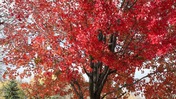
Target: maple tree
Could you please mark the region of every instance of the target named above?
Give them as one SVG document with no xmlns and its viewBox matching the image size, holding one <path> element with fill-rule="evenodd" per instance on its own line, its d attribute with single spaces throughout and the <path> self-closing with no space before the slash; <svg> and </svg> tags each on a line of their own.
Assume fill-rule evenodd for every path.
<svg viewBox="0 0 176 99">
<path fill-rule="evenodd" d="M 54 75 L 66 82 L 70 83 L 77 98 L 82 99 L 88 96 L 92 99 L 102 99 L 105 97 L 113 98 L 122 97 L 128 92 L 126 91 L 132 92 L 143 91 L 146 97 L 157 92 L 157 96 L 153 95 L 153 98 L 157 98 L 162 97 L 166 98 L 176 93 L 174 80 L 176 79 L 174 72 L 176 71 L 175 64 L 176 32 L 175 34 L 176 22 L 176 0 L 95 0 L 66 0 L 46 1 L 48 0 L 24 1 L 16 0 L 14 1 L 4 1 L 3 5 L 7 10 L 8 15 L 7 17 L 10 21 L 3 22 L 4 27 L 3 32 L 5 37 L 0 40 L 1 44 L 5 46 L 5 51 L 7 51 L 6 58 L 4 58 L 4 62 L 8 64 L 13 64 L 15 68 L 7 68 L 8 71 L 4 75 L 8 74 L 9 78 L 13 78 L 18 75 L 22 78 L 31 76 L 33 73 L 36 80 L 42 74 L 50 77 L 46 77 L 45 84 L 52 83 L 47 81 Z M 135 69 L 152 68 L 153 72 L 139 79 L 134 79 Z M 82 85 L 84 81 L 80 74 L 86 74 L 89 79 L 89 84 Z M 24 72 L 19 74 L 16 70 L 23 67 Z M 150 82 L 145 82 L 146 78 L 150 78 Z M 162 88 L 162 91 L 158 91 L 157 88 Z M 54 83 L 60 85 L 59 81 Z M 49 90 L 49 86 L 44 89 Z M 53 86 L 56 90 L 58 87 Z M 82 88 L 86 88 L 84 92 Z M 89 86 L 87 87 L 80 87 L 82 86 Z M 169 60 L 166 61 L 167 57 Z"/>
</svg>

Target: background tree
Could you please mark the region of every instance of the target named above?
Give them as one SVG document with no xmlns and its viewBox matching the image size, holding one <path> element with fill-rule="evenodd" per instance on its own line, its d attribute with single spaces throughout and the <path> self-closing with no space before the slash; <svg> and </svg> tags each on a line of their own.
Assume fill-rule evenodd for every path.
<svg viewBox="0 0 176 99">
<path fill-rule="evenodd" d="M 25 93 L 24 92 L 20 86 L 20 83 L 15 81 L 9 80 L 5 80 L 7 81 L 3 81 L 0 83 L 0 87 L 1 93 L 0 94 L 0 98 L 3 99 L 8 98 L 6 99 L 11 99 L 10 96 L 12 96 L 12 92 L 13 94 L 14 92 L 15 96 L 19 96 L 19 99 L 25 99 L 26 97 Z M 9 95 L 10 93 L 11 95 Z"/>
<path fill-rule="evenodd" d="M 19 94 L 18 95 L 19 88 L 17 87 L 17 83 L 13 80 L 11 81 L 10 81 L 8 85 L 4 87 L 4 91 L 5 95 L 4 94 L 5 99 L 20 99 Z"/>
<path fill-rule="evenodd" d="M 72 93 L 70 92 L 72 92 L 70 87 L 68 83 L 59 78 L 58 78 L 50 72 L 45 72 L 44 74 L 36 75 L 34 79 L 29 82 L 31 83 L 23 83 L 20 85 L 24 88 L 23 89 L 29 98 L 34 99 L 32 98 L 37 99 L 47 99 L 52 97 L 50 96 L 54 97 L 55 95 L 59 96 L 64 97 L 67 95 L 72 95 Z"/>
<path fill-rule="evenodd" d="M 14 64 L 14 68 L 6 68 L 10 71 L 8 77 L 13 78 L 18 75 L 22 78 L 30 76 L 34 74 L 37 79 L 38 74 L 46 73 L 47 75 L 54 74 L 58 77 L 71 84 L 75 93 L 79 99 L 82 99 L 88 96 L 92 99 L 98 99 L 106 97 L 110 97 L 114 98 L 123 97 L 128 91 L 132 92 L 143 91 L 146 97 L 152 94 L 156 91 L 156 87 L 152 86 L 162 86 L 167 94 L 163 95 L 158 93 L 156 97 L 168 97 L 176 91 L 173 89 L 166 90 L 171 78 L 175 79 L 174 73 L 176 70 L 173 59 L 172 62 L 164 61 L 161 63 L 157 62 L 160 58 L 164 60 L 175 55 L 176 35 L 175 36 L 176 20 L 175 18 L 176 14 L 175 5 L 176 1 L 172 0 L 163 1 L 155 0 L 85 0 L 75 0 L 41 1 L 25 1 L 25 2 L 16 0 L 16 1 L 9 2 L 5 1 L 4 5 L 8 12 L 8 19 L 14 19 L 4 23 L 4 33 L 6 37 L 1 40 L 2 44 L 5 45 L 8 52 L 6 58 L 3 60 L 8 64 Z M 142 68 L 153 68 L 153 70 L 150 74 L 138 79 L 134 79 L 136 69 L 140 69 Z M 80 78 L 79 74 L 86 74 L 89 80 L 88 91 L 89 94 L 85 93 L 79 79 Z M 112 81 L 109 92 L 105 86 L 110 78 Z M 24 73 L 18 73 L 16 70 L 22 67 L 24 68 Z M 172 69 L 166 68 L 166 65 L 161 69 L 163 63 L 165 64 L 169 64 Z M 148 83 L 145 78 L 151 78 Z M 173 86 L 176 84 L 172 82 L 169 86 Z M 57 75 L 62 71 L 62 75 Z M 156 99 L 155 95 L 152 96 Z M 158 75 L 166 74 L 162 76 Z M 167 82 L 164 83 L 165 79 Z"/>
</svg>

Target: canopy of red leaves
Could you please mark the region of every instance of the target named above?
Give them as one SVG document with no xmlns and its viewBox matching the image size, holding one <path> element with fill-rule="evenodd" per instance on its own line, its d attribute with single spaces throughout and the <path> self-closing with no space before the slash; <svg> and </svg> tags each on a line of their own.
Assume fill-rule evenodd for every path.
<svg viewBox="0 0 176 99">
<path fill-rule="evenodd" d="M 16 67 L 15 70 L 24 67 L 24 75 L 21 77 L 29 76 L 32 74 L 39 75 L 45 72 L 50 72 L 57 75 L 60 70 L 63 74 L 60 76 L 65 82 L 69 81 L 73 78 L 79 78 L 78 75 L 84 66 L 86 70 L 91 71 L 89 60 L 94 57 L 94 62 L 101 61 L 104 65 L 116 70 L 117 70 L 118 76 L 111 76 L 111 79 L 119 85 L 121 85 L 134 82 L 134 75 L 136 68 L 152 68 L 157 69 L 156 77 L 163 82 L 159 82 L 153 83 L 152 80 L 147 84 L 145 90 L 146 96 L 156 93 L 156 89 L 150 87 L 157 86 L 165 91 L 158 92 L 158 96 L 162 94 L 167 90 L 169 90 L 166 85 L 170 82 L 173 88 L 175 89 L 175 74 L 166 72 L 165 69 L 175 70 L 175 63 L 176 35 L 176 0 L 55 0 L 57 1 L 38 0 L 24 1 L 16 0 L 12 2 L 4 1 L 4 6 L 7 10 L 9 21 L 3 23 L 4 27 L 3 32 L 5 36 L 0 42 L 4 45 L 7 52 L 6 57 L 4 60 L 7 64 L 12 64 Z M 162 61 L 159 61 L 160 66 L 153 67 L 153 62 L 144 67 L 144 63 L 147 61 L 153 61 L 156 57 L 160 57 Z M 111 38 L 112 34 L 115 38 L 115 46 L 113 50 L 110 47 L 112 43 Z M 168 63 L 168 61 L 164 61 L 165 57 L 172 57 L 172 64 Z M 9 75 L 12 77 L 20 74 L 12 70 Z M 142 88 L 143 84 L 136 85 L 136 90 Z M 163 71 L 164 78 L 161 77 L 160 71 Z M 134 88 L 128 88 L 126 89 L 134 91 Z M 166 66 L 161 64 L 168 64 L 173 66 Z M 155 76 L 149 76 L 154 80 Z M 176 91 L 171 89 L 173 94 Z M 99 37 L 100 36 L 105 39 L 103 40 Z M 170 56 L 167 56 L 169 52 Z M 169 81 L 172 80 L 172 83 Z M 48 86 L 48 90 L 50 90 Z"/>
</svg>

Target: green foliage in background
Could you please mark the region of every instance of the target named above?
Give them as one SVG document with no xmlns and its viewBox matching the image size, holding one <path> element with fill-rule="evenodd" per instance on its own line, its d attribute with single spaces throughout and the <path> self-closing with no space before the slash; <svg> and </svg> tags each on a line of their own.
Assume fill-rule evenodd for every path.
<svg viewBox="0 0 176 99">
<path fill-rule="evenodd" d="M 4 87 L 4 92 L 5 96 L 4 94 L 5 99 L 20 99 L 19 94 L 19 89 L 16 82 L 14 80 L 10 81 L 7 85 L 7 86 Z"/>
<path fill-rule="evenodd" d="M 26 99 L 26 96 L 24 92 L 20 87 L 18 83 L 19 82 L 14 81 L 16 80 L 10 80 L 12 81 L 7 81 L 1 82 L 0 87 L 0 92 L 1 90 L 0 95 L 0 99 Z"/>
</svg>

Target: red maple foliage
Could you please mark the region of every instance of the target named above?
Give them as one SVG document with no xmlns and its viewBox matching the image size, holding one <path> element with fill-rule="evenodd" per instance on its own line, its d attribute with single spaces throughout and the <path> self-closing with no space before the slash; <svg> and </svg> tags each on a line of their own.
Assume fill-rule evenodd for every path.
<svg viewBox="0 0 176 99">
<path fill-rule="evenodd" d="M 79 99 L 82 99 L 88 96 L 92 99 L 98 99 L 106 97 L 111 98 L 123 97 L 127 93 L 126 90 L 132 92 L 143 91 L 147 98 L 152 94 L 154 99 L 162 97 L 167 98 L 175 94 L 176 85 L 174 81 L 176 79 L 174 71 L 176 71 L 175 64 L 176 34 L 176 0 L 63 0 L 49 1 L 45 0 L 27 1 L 16 0 L 14 1 L 4 1 L 4 6 L 8 11 L 8 17 L 10 21 L 3 23 L 4 27 L 3 31 L 5 38 L 1 40 L 2 44 L 4 45 L 7 52 L 6 57 L 4 60 L 7 64 L 13 64 L 16 68 L 10 72 L 10 78 L 19 74 L 15 70 L 24 67 L 24 72 L 21 77 L 28 76 L 33 74 L 37 76 L 48 72 L 57 76 L 63 79 L 64 82 L 69 82 L 73 88 L 73 90 Z M 139 69 L 144 68 L 152 68 L 153 72 L 139 79 L 134 79 L 134 75 L 137 68 Z M 87 93 L 85 95 L 81 87 L 84 80 L 79 80 L 80 76 L 79 75 L 84 73 L 88 75 L 89 81 Z M 149 82 L 145 82 L 145 78 L 150 78 Z M 62 72 L 62 76 L 58 76 L 58 72 Z M 162 91 L 157 89 L 162 87 Z M 157 92 L 157 96 L 153 94 Z M 110 81 L 110 86 L 108 83 Z"/>
</svg>

